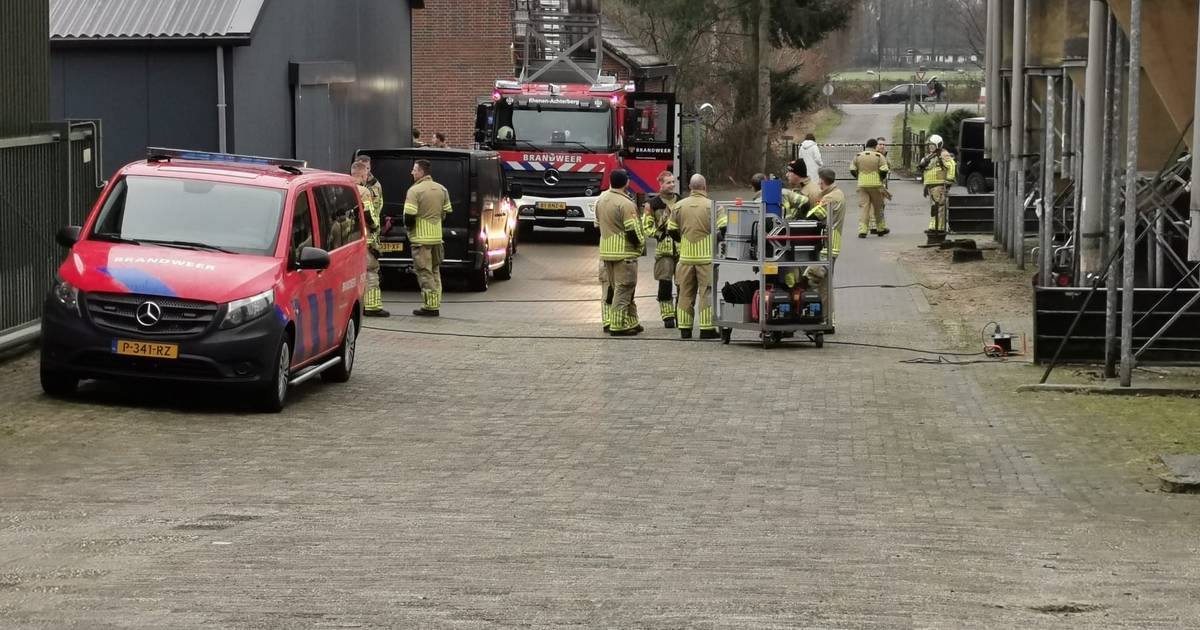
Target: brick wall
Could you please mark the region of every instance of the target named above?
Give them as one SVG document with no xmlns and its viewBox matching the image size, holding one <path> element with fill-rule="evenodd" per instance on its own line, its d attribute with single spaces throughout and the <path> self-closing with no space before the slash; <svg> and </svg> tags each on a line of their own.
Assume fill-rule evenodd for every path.
<svg viewBox="0 0 1200 630">
<path fill-rule="evenodd" d="M 513 28 L 510 0 L 426 0 L 424 9 L 413 11 L 413 125 L 422 132 L 422 141 L 432 142 L 434 132 L 445 132 L 449 144 L 454 147 L 469 147 L 473 144 L 476 98 L 491 95 L 496 79 L 513 78 L 512 52 Z M 630 71 L 609 52 L 605 52 L 603 74 L 616 76 L 620 80 L 630 80 Z"/>
<path fill-rule="evenodd" d="M 619 81 L 625 81 L 630 80 L 630 71 L 615 58 L 607 49 L 603 58 L 602 67 L 602 74 L 609 76 L 616 76 Z"/>
<path fill-rule="evenodd" d="M 425 8 L 413 11 L 413 125 L 422 132 L 422 141 L 431 142 L 435 132 L 445 132 L 450 146 L 463 148 L 472 146 L 476 98 L 491 95 L 496 80 L 513 76 L 511 53 L 513 30 L 510 0 L 426 0 Z"/>
</svg>

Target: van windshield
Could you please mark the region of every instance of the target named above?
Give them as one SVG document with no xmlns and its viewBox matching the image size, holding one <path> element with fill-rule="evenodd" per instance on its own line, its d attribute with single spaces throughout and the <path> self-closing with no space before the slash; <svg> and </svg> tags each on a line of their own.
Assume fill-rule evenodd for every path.
<svg viewBox="0 0 1200 630">
<path fill-rule="evenodd" d="M 106 199 L 91 233 L 92 239 L 129 241 L 244 254 L 269 256 L 274 253 L 282 214 L 285 190 L 190 179 L 130 176 L 119 179 Z"/>
</svg>

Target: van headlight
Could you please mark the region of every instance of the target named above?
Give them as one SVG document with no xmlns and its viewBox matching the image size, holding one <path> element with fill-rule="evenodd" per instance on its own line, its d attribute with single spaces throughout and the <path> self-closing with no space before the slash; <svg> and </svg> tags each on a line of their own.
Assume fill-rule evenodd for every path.
<svg viewBox="0 0 1200 630">
<path fill-rule="evenodd" d="M 274 288 L 259 294 L 227 303 L 226 315 L 220 325 L 221 330 L 236 327 L 260 317 L 270 311 L 275 302 Z"/>
<path fill-rule="evenodd" d="M 55 298 L 63 306 L 75 312 L 76 316 L 80 314 L 78 295 L 79 293 L 78 289 L 68 282 L 60 278 L 56 278 L 52 291 Z"/>
</svg>

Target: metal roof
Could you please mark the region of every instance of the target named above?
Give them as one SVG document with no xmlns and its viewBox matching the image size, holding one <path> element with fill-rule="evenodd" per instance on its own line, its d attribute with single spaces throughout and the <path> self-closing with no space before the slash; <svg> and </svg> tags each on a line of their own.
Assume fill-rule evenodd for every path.
<svg viewBox="0 0 1200 630">
<path fill-rule="evenodd" d="M 607 48 L 636 72 L 652 68 L 674 69 L 665 59 L 643 47 L 621 29 L 605 20 L 602 29 L 602 39 Z"/>
<path fill-rule="evenodd" d="M 239 40 L 248 42 L 265 0 L 49 0 L 50 12 L 50 40 L 58 41 L 181 40 L 204 39 Z"/>
</svg>

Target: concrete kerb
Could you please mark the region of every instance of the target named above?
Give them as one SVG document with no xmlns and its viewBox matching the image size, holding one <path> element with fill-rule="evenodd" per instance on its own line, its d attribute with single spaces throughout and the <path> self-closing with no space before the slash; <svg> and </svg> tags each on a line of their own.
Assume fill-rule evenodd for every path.
<svg viewBox="0 0 1200 630">
<path fill-rule="evenodd" d="M 1034 384 L 1018 386 L 1016 391 L 1020 393 L 1032 392 L 1037 393 L 1066 393 L 1123 396 L 1148 396 L 1194 398 L 1200 398 L 1200 388 L 1162 387 L 1121 387 L 1116 384 L 1106 384 Z"/>
</svg>

